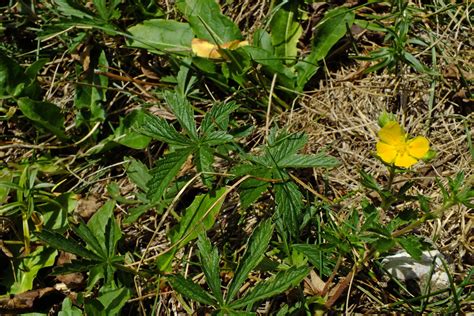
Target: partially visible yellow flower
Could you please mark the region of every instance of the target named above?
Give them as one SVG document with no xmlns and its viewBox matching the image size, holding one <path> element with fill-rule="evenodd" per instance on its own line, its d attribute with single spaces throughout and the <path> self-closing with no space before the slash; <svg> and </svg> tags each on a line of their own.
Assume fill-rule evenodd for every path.
<svg viewBox="0 0 474 316">
<path fill-rule="evenodd" d="M 200 57 L 212 59 L 222 59 L 223 57 L 219 49 L 227 49 L 232 50 L 236 49 L 240 47 L 249 45 L 248 41 L 242 41 L 236 40 L 225 43 L 219 46 L 211 43 L 206 40 L 194 38 L 192 40 L 191 46 L 193 53 Z"/>
<path fill-rule="evenodd" d="M 427 154 L 430 148 L 428 139 L 424 137 L 420 136 L 410 139 L 409 140 L 403 129 L 396 121 L 390 121 L 379 131 L 378 135 L 380 139 L 376 146 L 378 156 L 386 163 L 393 164 L 398 167 L 402 167 L 407 168 L 413 165 Z"/>
</svg>

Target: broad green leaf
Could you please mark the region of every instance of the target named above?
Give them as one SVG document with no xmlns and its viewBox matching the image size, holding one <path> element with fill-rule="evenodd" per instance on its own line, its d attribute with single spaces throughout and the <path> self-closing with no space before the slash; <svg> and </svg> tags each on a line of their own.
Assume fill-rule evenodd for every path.
<svg viewBox="0 0 474 316">
<path fill-rule="evenodd" d="M 143 24 L 136 25 L 129 28 L 128 31 L 131 35 L 132 40 L 127 44 L 132 47 L 144 48 L 153 52 L 158 53 L 165 51 L 173 53 L 190 53 L 191 49 L 191 41 L 194 36 L 191 28 L 188 23 L 183 23 L 172 20 L 154 19 L 144 21 Z"/>
<path fill-rule="evenodd" d="M 422 251 L 423 245 L 419 237 L 413 236 L 406 236 L 402 237 L 396 238 L 396 240 L 415 260 L 421 260 L 422 255 Z"/>
<path fill-rule="evenodd" d="M 97 122 L 101 122 L 105 120 L 105 111 L 102 103 L 106 101 L 106 95 L 108 84 L 108 77 L 97 74 L 95 71 L 89 71 L 83 80 L 78 78 L 79 83 L 76 87 L 75 92 L 74 106 L 78 111 L 76 119 L 76 124 L 79 126 L 84 124 L 88 126 Z M 108 71 L 108 62 L 103 50 L 97 55 L 91 54 L 91 68 L 100 71 Z M 83 73 L 83 69 L 78 66 L 76 69 L 77 74 Z"/>
<path fill-rule="evenodd" d="M 35 78 L 32 74 L 27 74 L 28 70 L 24 70 L 16 61 L 0 52 L 0 98 L 12 97 L 12 96 L 16 97 L 27 96 L 35 100 L 40 98 L 41 89 Z"/>
<path fill-rule="evenodd" d="M 212 246 L 210 240 L 203 234 L 199 234 L 198 239 L 199 257 L 202 268 L 206 277 L 206 281 L 214 296 L 221 306 L 224 302 L 221 287 L 219 263 L 220 257 L 217 248 Z"/>
<path fill-rule="evenodd" d="M 226 190 L 225 187 L 218 190 L 214 194 L 209 193 L 204 195 L 197 195 L 191 204 L 186 210 L 178 225 L 170 232 L 170 238 L 173 244 L 179 242 L 180 247 L 185 245 L 190 241 L 196 238 L 201 232 L 206 231 L 212 227 L 224 201 L 223 195 L 225 194 Z"/>
<path fill-rule="evenodd" d="M 289 182 L 285 183 L 278 183 L 274 185 L 276 209 L 275 215 L 277 224 L 292 236 L 299 236 L 299 227 L 302 219 L 303 197 L 302 193 L 299 190 L 297 185 L 293 182 Z"/>
<path fill-rule="evenodd" d="M 132 182 L 140 189 L 145 192 L 148 190 L 147 182 L 151 179 L 151 176 L 147 167 L 147 166 L 140 161 L 135 159 L 132 157 L 125 157 L 125 159 L 130 161 L 126 168 L 127 175 Z"/>
<path fill-rule="evenodd" d="M 113 140 L 118 143 L 125 146 L 135 149 L 143 149 L 147 147 L 151 139 L 150 137 L 137 132 L 138 128 L 144 125 L 146 116 L 145 112 L 141 110 L 134 110 L 128 114 L 125 118 L 120 118 L 120 123 L 118 128 L 114 132 L 114 136 Z"/>
<path fill-rule="evenodd" d="M 164 91 L 164 97 L 166 102 L 170 107 L 175 115 L 180 124 L 186 131 L 193 140 L 197 140 L 198 136 L 197 135 L 196 123 L 194 119 L 194 115 L 192 106 L 187 99 L 176 92 Z"/>
<path fill-rule="evenodd" d="M 27 98 L 20 98 L 18 101 L 19 108 L 26 117 L 38 125 L 47 130 L 51 132 L 57 136 L 61 139 L 66 139 L 65 131 L 64 126 L 64 118 L 61 112 L 60 108 L 53 104 L 48 102 L 37 101 Z"/>
<path fill-rule="evenodd" d="M 55 3 L 57 7 L 62 13 L 63 15 L 67 16 L 80 18 L 93 19 L 93 15 L 90 11 L 83 7 L 78 5 L 76 1 L 70 0 L 54 0 Z"/>
<path fill-rule="evenodd" d="M 82 316 L 82 312 L 81 309 L 80 309 L 75 306 L 73 306 L 71 299 L 68 297 L 66 297 L 63 301 L 61 309 L 61 311 L 59 311 L 58 316 Z"/>
<path fill-rule="evenodd" d="M 324 153 L 319 153 L 314 155 L 298 155 L 298 154 L 287 156 L 278 162 L 278 166 L 282 168 L 311 168 L 311 167 L 315 168 L 319 167 L 320 168 L 331 168 L 339 165 L 341 163 L 337 159 Z"/>
<path fill-rule="evenodd" d="M 240 106 L 234 102 L 229 102 L 227 103 L 217 103 L 213 105 L 211 109 L 207 111 L 201 124 L 200 131 L 202 135 L 205 135 L 214 129 L 223 131 L 227 130 L 229 121 L 229 115 L 236 110 Z"/>
<path fill-rule="evenodd" d="M 97 239 L 102 246 L 106 255 L 111 256 L 112 254 L 111 249 L 115 249 L 115 246 L 122 236 L 121 231 L 116 222 L 113 213 L 116 204 L 114 200 L 109 200 L 94 214 L 88 222 L 87 225 L 92 232 L 97 236 Z M 113 234 L 110 236 L 112 245 L 111 248 L 106 248 L 107 225 L 110 221 L 112 230 L 109 233 Z"/>
<path fill-rule="evenodd" d="M 273 226 L 268 218 L 258 226 L 250 237 L 247 243 L 247 247 L 243 256 L 239 261 L 237 269 L 228 289 L 226 300 L 227 303 L 230 303 L 238 292 L 240 288 L 247 278 L 251 270 L 254 269 L 261 260 L 267 248 L 273 233 Z"/>
<path fill-rule="evenodd" d="M 295 250 L 305 255 L 308 259 L 311 264 L 318 270 L 320 275 L 328 276 L 331 274 L 335 265 L 336 261 L 332 253 L 322 247 L 318 245 L 312 244 L 293 244 L 291 247 Z"/>
<path fill-rule="evenodd" d="M 347 31 L 352 25 L 354 21 L 354 12 L 346 7 L 338 7 L 327 12 L 324 17 L 316 27 L 315 33 L 313 37 L 311 53 L 305 58 L 294 66 L 297 73 L 297 90 L 301 92 L 306 84 L 317 71 L 319 68 L 318 62 L 324 59 L 327 55 L 332 47 L 345 35 Z"/>
<path fill-rule="evenodd" d="M 292 287 L 297 286 L 308 274 L 310 270 L 309 268 L 304 266 L 305 267 L 293 267 L 285 271 L 280 271 L 273 277 L 259 283 L 242 298 L 235 301 L 230 304 L 231 308 L 241 308 L 252 305 L 257 302 L 281 293 Z"/>
<path fill-rule="evenodd" d="M 278 9 L 272 18 L 270 24 L 272 45 L 274 49 L 275 56 L 283 58 L 287 64 L 293 63 L 297 55 L 297 45 L 302 32 L 302 28 L 298 21 L 298 1 L 290 1 Z"/>
<path fill-rule="evenodd" d="M 177 132 L 175 128 L 168 123 L 165 119 L 152 115 L 146 115 L 143 122 L 141 127 L 137 127 L 138 131 L 143 134 L 171 145 L 183 146 L 187 146 L 191 144 L 190 140 L 183 135 Z"/>
<path fill-rule="evenodd" d="M 216 44 L 223 44 L 235 40 L 241 40 L 242 38 L 240 31 L 236 25 L 232 21 L 232 20 L 222 14 L 218 3 L 214 0 L 179 0 L 175 2 L 178 9 L 187 19 L 192 28 L 194 33 L 198 38 L 203 39 Z"/>
<path fill-rule="evenodd" d="M 125 287 L 115 288 L 103 287 L 99 292 L 99 296 L 97 299 L 104 307 L 104 316 L 113 315 L 120 315 L 120 310 L 124 307 L 131 295 L 131 290 Z"/>
<path fill-rule="evenodd" d="M 101 258 L 94 253 L 80 245 L 78 242 L 66 238 L 61 234 L 55 232 L 44 229 L 40 232 L 36 232 L 35 235 L 41 240 L 53 247 L 63 251 L 72 253 L 81 257 L 99 261 Z"/>
<path fill-rule="evenodd" d="M 183 165 L 186 161 L 193 150 L 189 148 L 184 149 L 180 149 L 166 155 L 161 159 L 156 162 L 156 167 L 151 171 L 152 177 L 148 183 L 149 191 L 147 192 L 147 196 L 150 200 L 155 201 L 159 201 L 162 197 L 168 187 Z"/>
<path fill-rule="evenodd" d="M 49 203 L 42 205 L 37 205 L 38 210 L 39 210 L 43 217 L 44 222 L 43 227 L 50 230 L 53 230 L 60 233 L 66 231 L 68 222 L 67 218 L 74 210 L 77 204 L 77 199 L 75 194 L 71 192 L 67 192 L 60 195 L 54 199 L 54 203 Z"/>
<path fill-rule="evenodd" d="M 191 281 L 186 279 L 180 275 L 168 275 L 167 277 L 168 281 L 174 290 L 186 297 L 193 300 L 207 305 L 212 306 L 216 304 L 215 300 L 205 291 L 197 284 Z"/>
<path fill-rule="evenodd" d="M 253 36 L 253 46 L 263 49 L 272 54 L 273 54 L 274 50 L 272 43 L 272 39 L 269 33 L 262 29 L 258 28 L 255 32 Z"/>
<path fill-rule="evenodd" d="M 37 275 L 40 269 L 51 266 L 54 264 L 57 253 L 55 249 L 47 247 L 39 246 L 36 250 L 26 257 L 21 259 L 19 266 L 14 269 L 16 275 L 15 280 L 9 291 L 9 294 L 17 294 L 25 292 L 33 288 L 33 282 Z"/>
</svg>

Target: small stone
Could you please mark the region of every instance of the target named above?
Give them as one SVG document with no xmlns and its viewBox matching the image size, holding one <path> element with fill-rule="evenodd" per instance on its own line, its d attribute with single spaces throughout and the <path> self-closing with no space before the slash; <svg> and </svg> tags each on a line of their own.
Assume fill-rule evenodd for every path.
<svg viewBox="0 0 474 316">
<path fill-rule="evenodd" d="M 413 289 L 413 284 L 418 290 L 411 294 L 425 294 L 429 290 L 430 293 L 450 287 L 449 278 L 442 261 L 446 261 L 443 255 L 438 250 L 432 250 L 428 251 L 423 251 L 420 262 L 413 258 L 405 251 L 400 251 L 393 255 L 385 257 L 382 261 L 383 266 L 391 276 L 396 278 L 408 285 Z M 428 288 L 428 282 L 430 283 Z"/>
</svg>

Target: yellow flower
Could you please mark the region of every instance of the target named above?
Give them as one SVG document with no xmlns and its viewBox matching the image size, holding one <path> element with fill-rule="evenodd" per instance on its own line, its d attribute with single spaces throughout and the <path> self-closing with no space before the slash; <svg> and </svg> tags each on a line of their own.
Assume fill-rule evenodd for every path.
<svg viewBox="0 0 474 316">
<path fill-rule="evenodd" d="M 396 121 L 390 121 L 379 131 L 378 135 L 380 139 L 376 146 L 378 156 L 386 163 L 393 164 L 398 167 L 402 167 L 407 168 L 413 165 L 427 154 L 429 150 L 429 141 L 425 137 L 419 136 L 412 139 L 408 139 L 407 136 L 401 126 Z"/>
<path fill-rule="evenodd" d="M 222 59 L 223 57 L 221 54 L 220 49 L 226 49 L 233 50 L 243 46 L 247 46 L 249 44 L 248 41 L 242 41 L 236 40 L 228 42 L 218 46 L 207 41 L 202 39 L 194 38 L 192 40 L 191 46 L 193 53 L 200 57 L 212 59 Z"/>
</svg>

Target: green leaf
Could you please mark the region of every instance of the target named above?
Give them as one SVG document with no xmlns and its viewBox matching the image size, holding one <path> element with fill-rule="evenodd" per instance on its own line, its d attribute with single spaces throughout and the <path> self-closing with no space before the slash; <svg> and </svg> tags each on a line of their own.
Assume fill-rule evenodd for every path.
<svg viewBox="0 0 474 316">
<path fill-rule="evenodd" d="M 114 200 L 109 200 L 91 217 L 87 224 L 88 228 L 96 235 L 99 242 L 104 250 L 105 254 L 111 255 L 110 248 L 108 249 L 106 248 L 107 224 L 111 221 L 112 232 L 111 230 L 112 235 L 110 237 L 113 244 L 113 249 L 122 236 L 121 231 L 116 222 L 113 213 L 116 203 Z"/>
<path fill-rule="evenodd" d="M 298 21 L 298 1 L 290 1 L 278 9 L 272 18 L 270 24 L 272 45 L 274 49 L 275 56 L 283 58 L 287 64 L 293 63 L 297 55 L 297 45 L 303 29 L 302 28 Z"/>
<path fill-rule="evenodd" d="M 189 135 L 193 140 L 197 140 L 198 136 L 197 135 L 196 122 L 195 124 L 193 109 L 191 105 L 187 99 L 176 92 L 164 91 L 164 97 L 166 102 L 170 107 L 175 115 L 181 126 L 186 130 Z"/>
<path fill-rule="evenodd" d="M 227 143 L 232 142 L 234 138 L 233 136 L 223 131 L 214 131 L 210 132 L 205 136 L 201 139 L 201 142 L 207 145 L 213 146 L 214 145 L 221 145 Z"/>
<path fill-rule="evenodd" d="M 99 242 L 98 238 L 104 238 L 99 235 L 92 232 L 90 228 L 83 223 L 79 223 L 79 226 L 73 226 L 72 229 L 76 235 L 78 235 L 82 240 L 86 242 L 86 247 L 91 250 L 100 257 L 105 260 L 108 257 L 104 248 L 103 241 Z"/>
<path fill-rule="evenodd" d="M 207 134 L 214 129 L 217 129 L 223 131 L 227 130 L 229 121 L 229 115 L 237 109 L 240 106 L 234 102 L 229 102 L 227 103 L 217 103 L 213 105 L 211 109 L 207 111 L 201 124 L 200 130 L 202 135 L 206 135 Z"/>
<path fill-rule="evenodd" d="M 174 178 L 178 173 L 182 166 L 186 161 L 193 150 L 189 148 L 181 149 L 166 155 L 161 159 L 157 161 L 156 166 L 152 171 L 151 169 L 152 179 L 148 183 L 149 191 L 147 192 L 147 196 L 150 200 L 155 201 L 160 200 L 168 187 Z"/>
<path fill-rule="evenodd" d="M 196 238 L 201 232 L 206 231 L 212 227 L 219 212 L 224 200 L 223 196 L 226 192 L 226 188 L 221 188 L 213 194 L 209 193 L 204 195 L 197 195 L 191 204 L 186 210 L 178 225 L 170 232 L 170 238 L 173 244 L 179 241 L 179 246 L 184 246 L 190 241 Z"/>
<path fill-rule="evenodd" d="M 318 270 L 321 275 L 329 276 L 332 272 L 335 265 L 336 261 L 332 256 L 330 252 L 318 245 L 312 244 L 293 244 L 291 247 L 295 250 L 305 255 L 308 259 L 311 264 Z"/>
<path fill-rule="evenodd" d="M 406 237 L 402 237 L 396 238 L 396 240 L 415 260 L 421 260 L 422 254 L 422 249 L 423 245 L 419 237 L 413 236 L 404 236 Z"/>
<path fill-rule="evenodd" d="M 207 283 L 213 294 L 216 298 L 219 304 L 223 306 L 224 302 L 221 287 L 219 263 L 219 254 L 217 248 L 212 246 L 210 240 L 203 234 L 198 235 L 198 240 L 199 256 L 201 265 L 205 275 Z"/>
<path fill-rule="evenodd" d="M 282 168 L 317 168 L 315 167 L 324 168 L 332 168 L 337 166 L 341 163 L 337 159 L 324 153 L 319 153 L 314 155 L 300 155 L 296 154 L 289 156 L 284 157 L 283 159 L 278 162 L 278 166 Z"/>
<path fill-rule="evenodd" d="M 152 178 L 147 167 L 141 161 L 137 160 L 132 157 L 125 157 L 125 159 L 130 161 L 126 168 L 127 175 L 132 182 L 140 189 L 145 192 L 148 190 L 147 182 Z"/>
<path fill-rule="evenodd" d="M 71 299 L 68 297 L 66 297 L 63 301 L 61 311 L 59 311 L 58 316 L 82 316 L 82 312 L 80 309 L 75 306 L 73 306 Z"/>
<path fill-rule="evenodd" d="M 99 261 L 102 259 L 94 253 L 89 250 L 85 248 L 75 241 L 66 238 L 61 234 L 43 229 L 42 231 L 34 234 L 40 239 L 45 242 L 51 246 L 57 249 L 74 254 L 81 257 Z"/>
<path fill-rule="evenodd" d="M 292 236 L 299 236 L 299 228 L 302 217 L 303 200 L 303 196 L 294 182 L 288 182 L 286 183 L 279 183 L 274 185 L 275 195 L 276 211 L 275 215 L 277 224 Z"/>
<path fill-rule="evenodd" d="M 64 118 L 61 112 L 60 108 L 53 104 L 48 102 L 37 101 L 27 98 L 20 98 L 18 101 L 19 108 L 26 117 L 38 125 L 47 130 L 51 132 L 57 136 L 61 139 L 66 139 L 65 131 L 64 126 Z"/>
<path fill-rule="evenodd" d="M 273 231 L 273 226 L 268 218 L 258 226 L 248 240 L 246 250 L 239 262 L 236 272 L 229 286 L 226 301 L 227 303 L 231 302 L 248 276 L 251 270 L 256 267 L 259 262 L 261 261 L 271 239 Z"/>
<path fill-rule="evenodd" d="M 361 184 L 367 188 L 368 188 L 380 193 L 382 190 L 382 189 L 373 177 L 373 176 L 361 169 L 359 172 L 359 173 L 361 177 Z"/>
<path fill-rule="evenodd" d="M 317 71 L 319 68 L 318 62 L 325 58 L 333 46 L 345 35 L 347 31 L 352 25 L 354 21 L 354 15 L 353 11 L 345 7 L 338 7 L 329 11 L 328 11 L 316 27 L 315 33 L 313 37 L 311 53 L 306 58 L 295 65 L 295 69 L 297 72 L 297 90 L 302 91 L 307 83 Z"/>
<path fill-rule="evenodd" d="M 125 146 L 135 149 L 143 149 L 147 147 L 151 139 L 150 137 L 137 132 L 138 127 L 144 126 L 146 116 L 145 112 L 141 110 L 134 110 L 128 114 L 125 118 L 120 118 L 120 123 L 118 128 L 114 132 L 113 140 L 118 143 Z"/>
<path fill-rule="evenodd" d="M 183 23 L 172 20 L 154 19 L 144 21 L 143 24 L 136 25 L 129 28 L 128 31 L 131 35 L 132 40 L 128 42 L 128 45 L 132 47 L 143 48 L 156 53 L 162 53 L 162 51 L 166 51 L 172 53 L 190 52 L 192 39 L 194 36 L 191 28 L 188 23 Z"/>
<path fill-rule="evenodd" d="M 177 0 L 176 5 L 178 9 L 188 20 L 194 33 L 198 38 L 206 40 L 212 43 L 221 44 L 235 40 L 240 40 L 242 37 L 239 29 L 231 20 L 220 12 L 220 8 L 218 4 L 215 0 Z"/>
<path fill-rule="evenodd" d="M 270 132 L 268 140 L 267 149 L 265 153 L 265 160 L 268 166 L 278 166 L 281 161 L 285 159 L 296 154 L 300 149 L 304 147 L 307 142 L 307 136 L 303 133 L 298 133 L 290 134 L 286 131 L 282 130 L 272 129 Z"/>
<path fill-rule="evenodd" d="M 166 122 L 163 118 L 151 115 L 146 115 L 144 118 L 143 124 L 141 127 L 137 127 L 137 131 L 143 134 L 171 145 L 183 146 L 187 146 L 191 144 L 190 140 L 183 135 L 177 132 L 176 129 Z"/>
<path fill-rule="evenodd" d="M 9 294 L 17 294 L 25 292 L 33 288 L 33 282 L 37 275 L 40 269 L 51 266 L 54 264 L 57 253 L 56 249 L 51 248 L 47 248 L 40 246 L 36 250 L 26 257 L 21 260 L 19 266 L 14 269 L 16 275 L 15 280 L 10 289 Z"/>
<path fill-rule="evenodd" d="M 84 18 L 93 20 L 92 19 L 94 18 L 92 13 L 90 11 L 83 7 L 78 5 L 77 2 L 70 0 L 54 0 L 55 3 L 60 12 L 61 11 L 63 15 L 71 17 L 76 17 L 82 19 Z"/>
<path fill-rule="evenodd" d="M 103 287 L 99 292 L 99 296 L 97 299 L 102 305 L 104 307 L 103 312 L 103 316 L 114 315 L 120 315 L 120 310 L 124 307 L 131 295 L 131 290 L 125 287 L 115 288 Z"/>
<path fill-rule="evenodd" d="M 198 149 L 194 161 L 198 172 L 203 172 L 201 177 L 205 185 L 210 188 L 212 187 L 212 183 L 213 175 L 209 174 L 214 171 L 212 165 L 214 161 L 214 157 L 213 152 L 209 146 L 205 145 L 201 145 Z"/>
<path fill-rule="evenodd" d="M 186 279 L 180 275 L 168 275 L 167 277 L 168 281 L 174 290 L 178 292 L 184 296 L 189 298 L 195 301 L 211 306 L 217 305 L 213 298 L 198 285 L 191 281 Z"/>
<path fill-rule="evenodd" d="M 309 268 L 304 266 L 305 267 L 293 267 L 285 271 L 280 271 L 273 277 L 259 283 L 242 298 L 235 301 L 230 304 L 231 308 L 242 308 L 246 306 L 250 306 L 257 302 L 281 293 L 292 287 L 297 286 L 308 274 L 310 270 Z"/>
<path fill-rule="evenodd" d="M 0 98 L 27 96 L 33 99 L 40 99 L 41 89 L 36 80 L 36 78 L 29 74 L 14 60 L 0 52 Z"/>
</svg>

